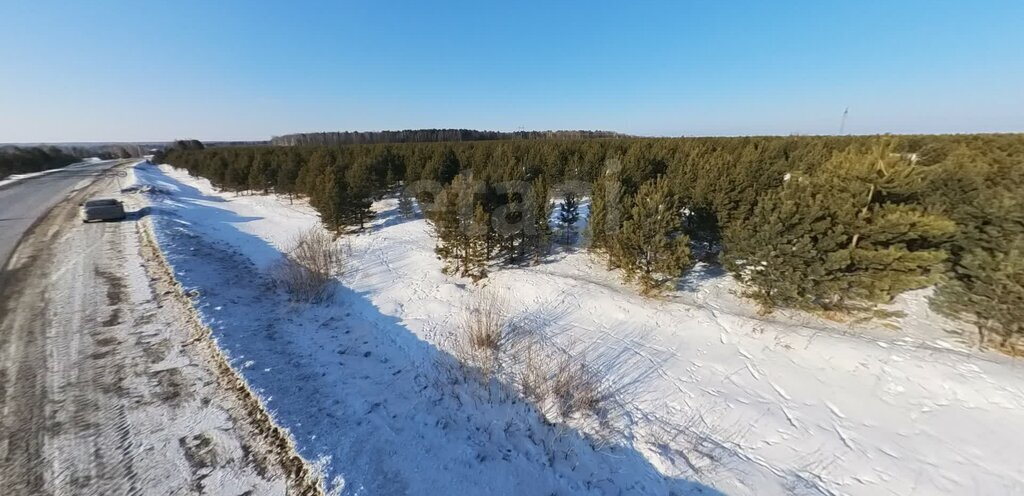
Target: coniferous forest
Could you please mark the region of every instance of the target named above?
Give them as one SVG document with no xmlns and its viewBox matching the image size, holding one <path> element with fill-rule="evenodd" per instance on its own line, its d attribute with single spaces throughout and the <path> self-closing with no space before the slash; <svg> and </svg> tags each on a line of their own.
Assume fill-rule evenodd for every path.
<svg viewBox="0 0 1024 496">
<path fill-rule="evenodd" d="M 12 174 L 21 174 L 41 171 L 66 166 L 79 160 L 76 155 L 56 147 L 22 147 L 9 146 L 0 148 L 0 179 Z"/>
<path fill-rule="evenodd" d="M 933 305 L 947 314 L 973 323 L 986 343 L 1020 351 L 1024 336 L 1024 134 L 992 135 L 692 138 L 574 138 L 408 143 L 272 146 L 206 148 L 194 142 L 171 147 L 161 159 L 228 190 L 306 197 L 328 227 L 339 232 L 366 227 L 374 199 L 399 194 L 404 215 L 411 215 L 410 198 L 415 198 L 437 235 L 437 251 L 449 273 L 479 279 L 505 265 L 541 263 L 567 235 L 552 228 L 575 224 L 576 202 L 588 197 L 587 247 L 649 295 L 671 291 L 697 260 L 720 264 L 742 282 L 746 294 L 764 309 L 797 308 L 815 311 L 859 312 L 890 301 L 903 291 L 937 285 Z M 295 138 L 287 143 L 321 142 Z M 325 142 L 354 142 L 346 137 Z"/>
<path fill-rule="evenodd" d="M 557 131 L 524 131 L 508 132 L 486 131 L 463 129 L 419 129 L 415 130 L 364 132 L 337 132 L 299 133 L 273 137 L 270 143 L 274 145 L 327 145 L 440 142 L 475 141 L 517 139 L 573 139 L 626 137 L 618 133 L 606 131 L 565 130 Z"/>
</svg>

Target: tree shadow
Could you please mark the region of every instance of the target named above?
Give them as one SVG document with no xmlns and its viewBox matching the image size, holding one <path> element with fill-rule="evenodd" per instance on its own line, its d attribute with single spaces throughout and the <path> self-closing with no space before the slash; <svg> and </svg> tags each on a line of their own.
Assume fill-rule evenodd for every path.
<svg viewBox="0 0 1024 496">
<path fill-rule="evenodd" d="M 423 217 L 417 212 L 408 217 L 402 214 L 397 204 L 389 208 L 382 210 L 376 211 L 374 217 L 371 221 L 369 228 L 377 231 L 405 223 L 411 221 L 417 220 Z"/>
<path fill-rule="evenodd" d="M 154 198 L 164 204 L 153 217 L 159 241 L 182 286 L 198 295 L 194 301 L 218 343 L 255 392 L 264 399 L 276 421 L 291 432 L 302 455 L 310 460 L 325 460 L 327 479 L 344 478 L 343 494 L 552 494 L 557 493 L 722 494 L 698 482 L 662 475 L 641 453 L 626 445 L 596 449 L 585 434 L 568 427 L 545 424 L 522 399 L 494 403 L 444 387 L 438 376 L 436 364 L 454 360 L 447 352 L 420 338 L 395 317 L 382 314 L 369 295 L 338 284 L 331 304 L 309 305 L 289 302 L 270 277 L 259 270 L 251 257 L 278 251 L 261 238 L 238 230 L 237 223 L 253 220 L 196 200 L 202 196 L 175 184 L 184 197 Z"/>
<path fill-rule="evenodd" d="M 681 292 L 690 292 L 695 291 L 702 285 L 712 280 L 727 277 L 728 273 L 720 264 L 698 263 L 684 274 L 678 281 L 675 290 Z"/>
</svg>

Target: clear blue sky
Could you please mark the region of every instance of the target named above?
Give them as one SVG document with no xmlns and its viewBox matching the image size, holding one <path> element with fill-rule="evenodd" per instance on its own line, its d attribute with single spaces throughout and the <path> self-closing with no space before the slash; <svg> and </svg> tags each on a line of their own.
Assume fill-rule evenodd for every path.
<svg viewBox="0 0 1024 496">
<path fill-rule="evenodd" d="M 152 2 L 114 1 L 67 2 L 2 0 L 0 7 L 0 142 L 201 139 L 261 139 L 286 132 L 454 127 L 485 129 L 604 129 L 644 135 L 836 134 L 844 107 L 851 108 L 846 129 L 849 133 L 1024 131 L 1024 1 L 732 1 L 600 2 L 370 1 L 348 2 L 168 1 Z"/>
</svg>

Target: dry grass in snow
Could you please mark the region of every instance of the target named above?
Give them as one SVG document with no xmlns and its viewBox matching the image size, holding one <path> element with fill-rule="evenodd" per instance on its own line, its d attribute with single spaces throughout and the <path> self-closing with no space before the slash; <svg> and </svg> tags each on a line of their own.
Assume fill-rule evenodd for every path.
<svg viewBox="0 0 1024 496">
<path fill-rule="evenodd" d="M 276 281 L 290 296 L 293 300 L 314 303 L 325 301 L 333 295 L 333 280 L 343 272 L 343 260 L 342 251 L 328 232 L 322 228 L 316 227 L 296 236 L 291 245 L 292 247 L 272 269 Z"/>
<path fill-rule="evenodd" d="M 451 353 L 457 363 L 445 365 L 449 380 L 456 383 L 475 382 L 485 389 L 489 401 L 502 401 L 517 395 L 532 405 L 546 422 L 578 428 L 603 442 L 622 436 L 613 420 L 622 413 L 623 394 L 627 389 L 618 384 L 609 373 L 611 362 L 589 359 L 587 350 L 581 347 L 562 348 L 544 335 L 543 329 L 536 329 L 528 318 L 511 318 L 503 299 L 491 293 L 484 292 L 466 309 L 450 346 Z"/>
</svg>

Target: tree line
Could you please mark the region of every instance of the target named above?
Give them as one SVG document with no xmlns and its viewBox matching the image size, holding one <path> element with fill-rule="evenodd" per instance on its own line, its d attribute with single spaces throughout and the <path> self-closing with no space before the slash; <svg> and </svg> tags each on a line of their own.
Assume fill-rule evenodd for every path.
<svg viewBox="0 0 1024 496">
<path fill-rule="evenodd" d="M 86 158 L 95 157 L 101 159 L 124 159 L 138 156 L 143 149 L 142 145 L 126 144 L 95 144 L 93 145 L 10 146 L 0 146 L 0 180 L 10 175 L 37 172 L 66 166 Z"/>
<path fill-rule="evenodd" d="M 28 147 L 6 146 L 0 148 L 0 180 L 10 175 L 37 172 L 67 166 L 80 160 L 77 156 L 59 148 L 51 146 L 39 147 Z"/>
<path fill-rule="evenodd" d="M 724 265 L 765 310 L 782 307 L 835 311 L 860 311 L 891 300 L 902 291 L 938 285 L 934 303 L 941 311 L 976 323 L 983 341 L 1007 348 L 1019 347 L 1024 327 L 1024 134 L 928 136 L 560 139 L 322 146 L 277 146 L 203 149 L 172 147 L 165 159 L 226 189 L 308 197 L 328 227 L 338 230 L 366 225 L 373 200 L 400 190 L 406 212 L 413 198 L 420 203 L 438 238 L 437 251 L 449 272 L 479 279 L 500 265 L 543 262 L 554 238 L 549 221 L 553 210 L 589 197 L 588 247 L 650 294 L 673 289 L 697 259 Z"/>
<path fill-rule="evenodd" d="M 414 130 L 364 132 L 336 132 L 298 133 L 272 137 L 271 144 L 281 146 L 330 145 L 401 143 L 430 142 L 451 142 L 523 139 L 577 139 L 625 137 L 623 134 L 607 131 L 570 130 L 550 131 L 527 131 L 505 132 L 462 129 L 420 129 Z"/>
</svg>

